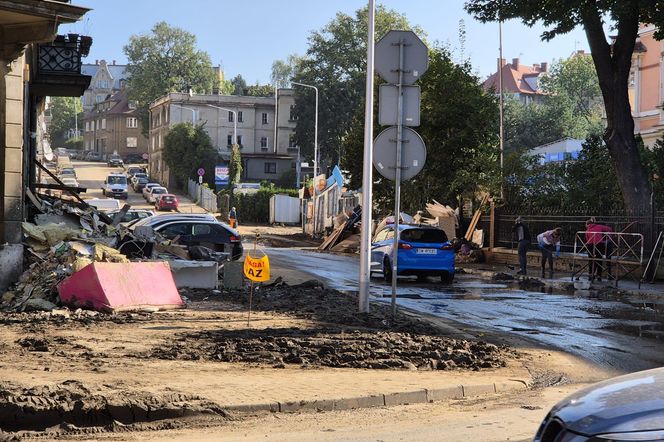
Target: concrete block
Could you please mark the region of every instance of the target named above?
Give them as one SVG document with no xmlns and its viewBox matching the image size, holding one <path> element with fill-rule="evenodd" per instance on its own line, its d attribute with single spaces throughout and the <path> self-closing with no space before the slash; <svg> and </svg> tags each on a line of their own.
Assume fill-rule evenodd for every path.
<svg viewBox="0 0 664 442">
<path fill-rule="evenodd" d="M 17 197 L 22 197 L 23 182 L 21 173 L 9 172 L 4 172 L 4 196 Z"/>
<path fill-rule="evenodd" d="M 200 261 L 178 260 L 171 260 L 169 264 L 175 281 L 176 287 L 199 288 L 203 288 L 216 289 L 218 285 L 218 263 L 213 261 Z"/>
<path fill-rule="evenodd" d="M 401 405 L 419 403 L 424 403 L 428 402 L 427 395 L 427 390 L 423 389 L 423 390 L 414 391 L 410 392 L 404 392 L 388 394 L 385 394 L 385 405 L 388 406 Z"/>
<path fill-rule="evenodd" d="M 12 283 L 16 281 L 23 271 L 23 257 L 24 249 L 22 244 L 7 244 L 3 245 L 0 245 L 0 293 L 3 293 Z"/>
<path fill-rule="evenodd" d="M 5 103 L 6 109 L 6 123 L 11 124 L 23 124 L 23 100 L 15 100 L 7 99 Z"/>
<path fill-rule="evenodd" d="M 462 398 L 464 396 L 463 392 L 463 388 L 460 384 L 459 386 L 437 389 L 427 389 L 427 400 L 428 402 L 445 400 L 452 399 Z"/>
<path fill-rule="evenodd" d="M 376 395 L 374 396 L 367 396 L 363 397 L 351 398 L 340 399 L 334 400 L 334 410 L 344 410 L 360 408 L 365 408 L 380 407 L 385 405 L 384 396 L 382 395 Z"/>
<path fill-rule="evenodd" d="M 287 402 L 283 402 L 279 403 L 279 410 L 282 412 L 293 412 L 305 410 L 314 411 L 334 411 L 335 401 L 333 400 L 315 400 L 307 401 L 303 400 L 301 401 Z"/>
<path fill-rule="evenodd" d="M 272 412 L 278 412 L 280 403 L 275 402 L 274 403 L 252 404 L 243 404 L 227 406 L 222 406 L 223 409 L 227 411 L 233 411 L 243 413 L 249 413 L 265 411 Z"/>
<path fill-rule="evenodd" d="M 23 86 L 23 77 L 22 66 L 17 66 L 17 71 L 11 73 L 5 76 L 6 99 L 22 100 L 24 91 Z"/>
<path fill-rule="evenodd" d="M 496 393 L 496 390 L 494 384 L 485 384 L 483 385 L 475 385 L 463 386 L 463 396 L 466 397 L 477 396 L 487 394 L 492 394 Z"/>
<path fill-rule="evenodd" d="M 229 261 L 224 264 L 224 273 L 223 271 L 224 278 L 223 282 L 224 288 L 233 289 L 242 288 L 243 284 L 243 262 L 239 261 Z"/>
<path fill-rule="evenodd" d="M 514 379 L 516 380 L 510 380 L 502 382 L 495 383 L 494 385 L 497 393 L 512 391 L 524 390 L 528 390 L 528 385 L 526 381 L 522 380 Z"/>
<path fill-rule="evenodd" d="M 20 193 L 17 195 L 4 195 L 3 210 L 3 216 L 2 216 L 5 221 L 9 221 L 22 222 L 23 218 L 23 210 L 22 197 Z M 16 241 L 12 241 L 5 238 L 5 241 L 10 242 L 20 242 L 20 238 Z"/>
<path fill-rule="evenodd" d="M 22 150 L 23 141 L 22 134 L 23 136 L 22 128 L 22 124 L 7 124 L 5 127 L 5 140 L 6 150 L 9 151 L 18 150 L 20 153 Z"/>
</svg>

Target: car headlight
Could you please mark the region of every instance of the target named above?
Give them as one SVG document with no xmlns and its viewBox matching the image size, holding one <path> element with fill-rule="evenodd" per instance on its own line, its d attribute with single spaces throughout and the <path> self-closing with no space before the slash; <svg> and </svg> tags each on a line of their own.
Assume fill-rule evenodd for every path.
<svg viewBox="0 0 664 442">
<path fill-rule="evenodd" d="M 592 442 L 604 442 L 608 441 L 621 442 L 633 442 L 637 441 L 641 442 L 656 441 L 664 441 L 664 429 L 660 430 L 634 432 L 616 433 L 603 434 L 595 436 L 589 440 Z"/>
</svg>

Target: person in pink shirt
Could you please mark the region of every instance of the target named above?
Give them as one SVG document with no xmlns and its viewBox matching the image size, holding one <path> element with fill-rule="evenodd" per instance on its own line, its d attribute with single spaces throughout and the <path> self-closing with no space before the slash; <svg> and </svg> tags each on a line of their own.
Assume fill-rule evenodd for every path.
<svg viewBox="0 0 664 442">
<path fill-rule="evenodd" d="M 596 279 L 601 282 L 603 267 L 603 260 L 607 258 L 607 271 L 609 278 L 611 274 L 610 256 L 612 252 L 611 242 L 605 233 L 614 232 L 609 226 L 597 223 L 594 217 L 589 219 L 586 223 L 585 241 L 588 249 L 591 255 L 589 274 L 590 281 Z"/>
</svg>

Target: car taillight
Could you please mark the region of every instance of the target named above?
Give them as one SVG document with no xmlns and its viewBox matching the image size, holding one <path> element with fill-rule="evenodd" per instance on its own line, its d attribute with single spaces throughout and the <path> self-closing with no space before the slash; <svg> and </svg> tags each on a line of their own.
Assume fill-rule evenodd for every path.
<svg viewBox="0 0 664 442">
<path fill-rule="evenodd" d="M 454 248 L 451 244 L 447 244 L 440 247 L 442 248 L 440 249 L 445 250 L 453 250 Z"/>
<path fill-rule="evenodd" d="M 230 235 L 230 241 L 233 242 L 239 242 L 241 241 L 241 237 L 240 236 L 236 236 L 232 235 L 231 237 Z"/>
<path fill-rule="evenodd" d="M 399 242 L 398 246 L 400 250 L 401 249 L 409 250 L 413 248 L 410 244 L 405 243 L 401 242 Z"/>
</svg>

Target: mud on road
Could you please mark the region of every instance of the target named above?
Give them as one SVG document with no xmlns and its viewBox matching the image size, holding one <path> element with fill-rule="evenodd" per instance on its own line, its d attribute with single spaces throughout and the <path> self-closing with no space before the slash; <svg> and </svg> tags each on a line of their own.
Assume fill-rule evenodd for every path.
<svg viewBox="0 0 664 442">
<path fill-rule="evenodd" d="M 187 309 L 178 311 L 105 314 L 64 309 L 52 312 L 3 314 L 0 318 L 0 429 L 0 439 L 49 434 L 53 436 L 93 431 L 125 431 L 145 425 L 181 425 L 187 416 L 208 415 L 222 422 L 229 417 L 218 403 L 232 403 L 232 398 L 214 396 L 213 387 L 233 375 L 239 384 L 244 372 L 258 368 L 268 385 L 270 376 L 283 376 L 305 368 L 351 368 L 401 370 L 479 370 L 502 367 L 517 356 L 511 349 L 479 341 L 468 341 L 446 336 L 444 331 L 422 319 L 400 313 L 393 319 L 388 306 L 375 306 L 369 314 L 356 314 L 357 301 L 354 296 L 323 288 L 313 282 L 295 286 L 280 284 L 254 292 L 252 322 L 247 328 L 248 290 L 216 293 L 204 291 L 184 292 L 189 302 Z"/>
</svg>

